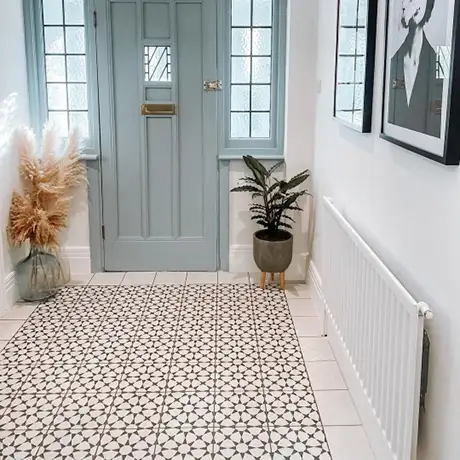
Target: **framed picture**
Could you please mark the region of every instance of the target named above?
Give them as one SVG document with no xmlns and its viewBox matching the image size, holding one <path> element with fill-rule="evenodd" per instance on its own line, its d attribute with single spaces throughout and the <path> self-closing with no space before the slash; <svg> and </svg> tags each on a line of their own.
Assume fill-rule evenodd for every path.
<svg viewBox="0 0 460 460">
<path fill-rule="evenodd" d="M 377 0 L 339 0 L 338 11 L 336 61 L 334 110 L 335 117 L 346 125 L 358 131 L 367 133 L 371 131 L 374 75 L 377 9 Z"/>
<path fill-rule="evenodd" d="M 387 0 L 385 75 L 383 102 L 382 132 L 381 137 L 395 144 L 446 165 L 458 165 L 460 158 L 460 59 L 459 27 L 460 0 Z"/>
</svg>

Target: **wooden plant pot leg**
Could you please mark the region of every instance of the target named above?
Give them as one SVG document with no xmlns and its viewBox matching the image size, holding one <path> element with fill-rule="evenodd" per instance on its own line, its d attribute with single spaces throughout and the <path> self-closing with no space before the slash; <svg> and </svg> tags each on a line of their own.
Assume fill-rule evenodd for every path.
<svg viewBox="0 0 460 460">
<path fill-rule="evenodd" d="M 275 274 L 273 273 L 271 273 L 271 281 L 274 281 Z"/>
<path fill-rule="evenodd" d="M 265 286 L 266 274 L 267 273 L 263 272 L 261 274 L 261 278 L 260 285 L 261 289 L 264 289 Z"/>
<path fill-rule="evenodd" d="M 285 290 L 285 272 L 283 272 L 280 274 L 281 282 L 281 289 L 284 290 Z"/>
</svg>

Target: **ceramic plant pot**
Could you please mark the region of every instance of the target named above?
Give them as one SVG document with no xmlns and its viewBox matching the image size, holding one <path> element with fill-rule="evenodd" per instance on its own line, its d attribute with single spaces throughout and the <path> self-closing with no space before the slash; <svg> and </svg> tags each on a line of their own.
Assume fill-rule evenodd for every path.
<svg viewBox="0 0 460 460">
<path fill-rule="evenodd" d="M 254 233 L 253 240 L 253 254 L 256 265 L 260 269 L 262 273 L 284 273 L 291 264 L 293 252 L 293 238 L 292 234 L 286 231 L 281 231 L 277 233 L 275 237 L 270 237 L 264 229 Z"/>
</svg>

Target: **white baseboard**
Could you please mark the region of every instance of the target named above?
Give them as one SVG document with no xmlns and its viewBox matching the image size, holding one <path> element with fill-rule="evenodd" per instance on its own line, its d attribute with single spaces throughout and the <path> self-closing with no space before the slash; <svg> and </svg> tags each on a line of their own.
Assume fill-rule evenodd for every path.
<svg viewBox="0 0 460 460">
<path fill-rule="evenodd" d="M 367 436 L 374 453 L 376 460 L 393 460 L 393 456 L 388 446 L 377 419 L 364 391 L 360 380 L 356 373 L 345 346 L 335 325 L 327 313 L 326 308 L 326 302 L 322 288 L 322 279 L 313 261 L 309 265 L 308 276 L 315 288 L 315 292 L 316 300 L 315 304 L 318 310 L 318 316 L 324 318 L 324 330 L 327 335 L 339 366 L 343 375 L 349 391 L 361 420 L 363 428 Z"/>
<path fill-rule="evenodd" d="M 18 298 L 15 280 L 15 272 L 10 272 L 3 281 L 4 291 L 2 310 L 1 313 L 4 313 L 14 306 Z"/>
<path fill-rule="evenodd" d="M 229 253 L 229 271 L 232 273 L 241 273 L 248 272 L 252 273 L 260 271 L 254 263 L 253 254 L 253 249 L 252 245 L 231 245 Z M 286 279 L 290 281 L 298 281 L 305 282 L 306 278 L 306 265 L 308 254 L 304 253 L 297 253 L 293 255 L 292 263 L 286 273 Z"/>
<path fill-rule="evenodd" d="M 62 250 L 62 255 L 68 260 L 70 268 L 71 276 L 86 274 L 91 274 L 91 268 L 90 247 L 63 247 Z"/>
</svg>

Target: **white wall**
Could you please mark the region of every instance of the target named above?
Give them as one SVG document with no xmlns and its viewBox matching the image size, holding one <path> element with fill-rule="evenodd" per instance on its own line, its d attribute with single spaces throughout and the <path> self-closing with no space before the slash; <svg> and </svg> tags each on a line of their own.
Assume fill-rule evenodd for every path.
<svg viewBox="0 0 460 460">
<path fill-rule="evenodd" d="M 315 64 L 316 58 L 316 30 L 317 0 L 289 0 L 288 23 L 286 120 L 285 149 L 286 171 L 287 176 L 292 176 L 304 169 L 312 168 L 315 128 L 314 117 L 316 94 Z M 238 194 L 230 194 L 230 271 L 236 272 L 245 271 L 257 271 L 252 259 L 252 235 L 257 227 L 250 219 L 250 214 L 248 210 L 249 199 L 248 195 Z M 305 212 L 297 217 L 298 221 L 294 233 L 294 254 L 291 266 L 287 273 L 287 278 L 291 280 L 304 280 L 306 275 L 306 258 L 308 251 L 308 232 L 310 220 L 309 200 L 304 201 Z M 230 187 L 235 187 L 239 178 L 246 173 L 243 161 L 232 161 L 230 167 Z M 308 182 L 308 188 L 312 186 L 312 182 Z"/>
<path fill-rule="evenodd" d="M 10 137 L 15 127 L 28 123 L 29 118 L 25 53 L 22 8 L 22 1 L 2 2 L 0 18 L 0 60 L 2 67 L 0 74 L 0 229 L 1 233 L 0 244 L 0 287 L 2 295 L 0 299 L 0 311 L 8 308 L 14 299 L 12 265 L 5 233 L 7 222 L 10 198 L 12 190 L 17 184 L 18 179 L 17 172 L 17 157 L 13 154 L 10 144 Z"/>
<path fill-rule="evenodd" d="M 319 4 L 318 75 L 322 89 L 317 101 L 315 164 L 314 163 L 315 191 L 318 198 L 324 195 L 330 195 L 416 299 L 427 301 L 435 313 L 435 318 L 428 325 L 432 343 L 430 369 L 430 380 L 426 414 L 421 416 L 420 453 L 423 460 L 452 460 L 460 458 L 460 445 L 458 441 L 460 422 L 460 310 L 460 284 L 458 278 L 460 271 L 460 168 L 442 166 L 381 140 L 379 136 L 382 78 L 384 3 L 380 2 L 373 126 L 373 134 L 365 135 L 357 133 L 342 126 L 332 118 L 334 75 L 335 36 L 337 0 L 321 0 Z M 314 262 L 321 272 L 320 244 L 321 240 L 321 226 L 319 221 L 317 228 Z"/>
</svg>

